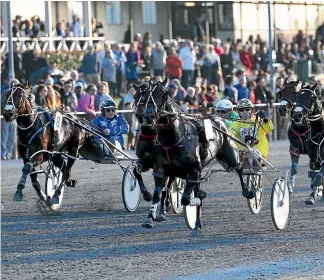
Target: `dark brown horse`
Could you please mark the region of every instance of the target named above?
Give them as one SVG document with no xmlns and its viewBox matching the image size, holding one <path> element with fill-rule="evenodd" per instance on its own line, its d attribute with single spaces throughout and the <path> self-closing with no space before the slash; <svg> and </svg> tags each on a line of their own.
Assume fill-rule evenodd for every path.
<svg viewBox="0 0 324 280">
<path fill-rule="evenodd" d="M 44 110 L 33 103 L 29 94 L 21 84 L 14 84 L 8 91 L 5 96 L 5 105 L 3 115 L 6 122 L 17 121 L 18 151 L 23 160 L 24 164 L 22 171 L 22 176 L 18 184 L 16 192 L 14 196 L 14 201 L 22 201 L 23 197 L 23 193 L 28 175 L 30 175 L 33 186 L 40 197 L 41 195 L 41 188 L 34 168 L 50 159 L 62 172 L 62 183 L 56 190 L 50 203 L 55 204 L 59 204 L 59 195 L 64 184 L 69 187 L 75 186 L 76 181 L 70 179 L 71 168 L 74 163 L 76 158 L 85 138 L 85 134 L 80 127 L 63 118 L 60 133 L 54 132 L 54 121 L 53 114 Z M 45 151 L 53 152 L 53 150 L 66 153 L 69 156 L 66 161 L 61 153 L 55 154 L 48 153 Z"/>
</svg>

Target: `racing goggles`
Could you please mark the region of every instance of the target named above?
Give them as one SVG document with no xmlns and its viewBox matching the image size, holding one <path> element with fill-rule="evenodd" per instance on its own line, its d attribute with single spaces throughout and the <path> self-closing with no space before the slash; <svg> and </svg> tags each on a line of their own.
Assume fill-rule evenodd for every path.
<svg viewBox="0 0 324 280">
<path fill-rule="evenodd" d="M 247 112 L 251 111 L 251 108 L 238 108 L 238 112 L 245 112 L 243 111 Z"/>
<path fill-rule="evenodd" d="M 107 113 L 111 112 L 115 112 L 117 110 L 114 108 L 104 108 L 105 112 Z"/>
<path fill-rule="evenodd" d="M 227 110 L 216 110 L 216 113 L 219 114 L 225 114 L 229 111 Z"/>
</svg>

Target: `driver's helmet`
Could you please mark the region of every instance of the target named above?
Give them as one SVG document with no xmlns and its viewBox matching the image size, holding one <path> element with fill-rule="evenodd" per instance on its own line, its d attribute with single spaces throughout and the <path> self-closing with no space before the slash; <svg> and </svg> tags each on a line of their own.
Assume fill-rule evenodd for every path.
<svg viewBox="0 0 324 280">
<path fill-rule="evenodd" d="M 217 114 L 225 113 L 227 117 L 230 113 L 231 113 L 233 109 L 233 105 L 231 101 L 226 99 L 221 99 L 223 100 L 218 101 L 216 105 L 216 110 Z"/>
<path fill-rule="evenodd" d="M 241 119 L 246 120 L 251 119 L 252 114 L 253 104 L 249 99 L 242 99 L 238 102 L 237 106 L 237 110 L 239 115 Z"/>
<path fill-rule="evenodd" d="M 102 101 L 100 105 L 100 107 L 101 111 L 107 108 L 112 108 L 116 109 L 117 107 L 116 102 L 114 100 L 110 99 L 106 99 Z"/>
</svg>

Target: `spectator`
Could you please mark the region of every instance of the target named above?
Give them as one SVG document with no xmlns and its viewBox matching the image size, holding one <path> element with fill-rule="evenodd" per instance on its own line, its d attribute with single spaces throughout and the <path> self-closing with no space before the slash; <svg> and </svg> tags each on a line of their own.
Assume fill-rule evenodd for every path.
<svg viewBox="0 0 324 280">
<path fill-rule="evenodd" d="M 224 52 L 220 57 L 221 66 L 224 77 L 228 76 L 233 74 L 234 66 L 234 61 L 232 53 L 230 52 L 230 48 L 228 44 L 225 44 L 224 47 Z"/>
<path fill-rule="evenodd" d="M 209 50 L 211 58 L 212 63 L 210 71 L 210 77 L 211 83 L 217 85 L 215 86 L 219 87 L 222 74 L 221 62 L 220 61 L 220 56 L 215 52 L 213 47 L 211 46 L 209 46 Z"/>
<path fill-rule="evenodd" d="M 233 86 L 233 79 L 232 75 L 227 75 L 225 79 L 225 82 L 224 97 L 232 102 L 232 104 L 237 104 L 238 100 L 238 90 L 234 87 Z"/>
<path fill-rule="evenodd" d="M 170 97 L 171 97 L 176 103 L 177 99 L 178 87 L 176 84 L 173 84 L 171 83 L 168 88 L 168 92 Z"/>
<path fill-rule="evenodd" d="M 184 87 L 183 87 L 178 79 L 174 79 L 171 81 L 171 85 L 172 84 L 177 86 L 177 89 L 176 102 L 181 105 L 183 101 L 187 94 L 187 93 Z"/>
<path fill-rule="evenodd" d="M 93 46 L 89 46 L 88 48 L 88 52 L 84 55 L 81 66 L 80 71 L 83 72 L 84 76 L 84 78 L 87 84 L 98 84 L 99 82 L 99 74 L 97 70 L 97 60 L 96 55 L 94 52 L 94 48 Z"/>
<path fill-rule="evenodd" d="M 317 27 L 319 28 L 316 29 L 316 40 L 320 41 L 322 44 L 323 46 L 324 44 L 324 20 L 321 25 Z"/>
<path fill-rule="evenodd" d="M 61 106 L 60 94 L 53 88 L 54 84 L 54 82 L 53 78 L 50 77 L 45 80 L 45 86 L 46 86 L 48 90 L 46 98 L 47 107 L 51 110 L 54 110 L 60 108 Z"/>
<path fill-rule="evenodd" d="M 158 41 L 157 41 L 155 45 L 155 47 L 152 52 L 151 62 L 152 64 L 152 68 L 154 73 L 154 77 L 159 76 L 165 77 L 164 76 L 164 71 L 166 64 L 166 53 L 162 44 Z"/>
<path fill-rule="evenodd" d="M 103 80 L 108 82 L 110 94 L 114 97 L 116 96 L 116 75 L 117 65 L 117 61 L 114 57 L 114 55 L 112 51 L 107 49 L 106 54 L 102 61 Z"/>
<path fill-rule="evenodd" d="M 102 82 L 98 85 L 98 89 L 97 92 L 95 96 L 95 101 L 94 108 L 95 106 L 95 111 L 99 111 L 100 109 L 100 105 L 104 100 L 108 99 L 112 99 L 112 98 L 109 93 L 109 87 L 107 82 Z"/>
<path fill-rule="evenodd" d="M 140 53 L 137 49 L 137 47 L 136 43 L 132 43 L 130 46 L 130 50 L 127 52 L 126 59 L 127 57 L 126 66 L 126 78 L 129 86 L 130 83 L 137 82 L 138 80 L 138 73 L 137 68 L 140 62 Z"/>
<path fill-rule="evenodd" d="M 237 89 L 238 93 L 238 101 L 240 101 L 242 99 L 248 99 L 250 98 L 250 94 L 248 88 L 246 87 L 247 79 L 246 81 L 246 76 L 241 76 L 239 79 L 239 84 L 233 86 Z"/>
<path fill-rule="evenodd" d="M 150 46 L 146 46 L 144 49 L 143 53 L 141 54 L 141 58 L 143 62 L 144 66 L 142 69 L 142 72 L 145 72 L 145 74 L 151 74 L 151 59 L 152 53 L 151 48 Z"/>
<path fill-rule="evenodd" d="M 170 80 L 176 79 L 180 80 L 182 76 L 182 71 L 183 63 L 181 59 L 179 57 L 175 49 L 173 47 L 169 49 L 169 54 L 166 60 L 167 71 L 167 75 Z"/>
<path fill-rule="evenodd" d="M 205 82 L 208 86 L 211 82 L 211 69 L 212 63 L 213 63 L 211 54 L 209 51 L 208 46 L 204 46 L 203 49 L 203 55 L 201 59 L 198 63 L 201 65 L 200 72 L 201 72 L 202 84 L 205 84 Z"/>
<path fill-rule="evenodd" d="M 130 85 L 129 89 L 127 93 L 123 98 L 121 101 L 121 106 L 119 106 L 119 109 L 124 110 L 126 110 L 126 104 L 129 104 L 130 108 L 133 108 L 134 106 L 135 101 L 134 96 L 136 92 L 135 87 L 134 89 L 133 85 Z"/>
<path fill-rule="evenodd" d="M 149 32 L 146 32 L 144 35 L 142 45 L 143 49 L 145 50 L 147 47 L 152 48 L 152 44 L 151 35 Z"/>
<path fill-rule="evenodd" d="M 80 22 L 80 18 L 78 16 L 74 15 L 73 14 L 72 30 L 71 30 L 73 34 L 74 37 L 83 37 L 84 35 L 83 28 Z"/>
<path fill-rule="evenodd" d="M 243 46 L 243 48 L 240 52 L 240 59 L 243 65 L 246 69 L 248 75 L 250 75 L 252 73 L 253 65 L 251 59 L 247 50 L 247 46 Z"/>
<path fill-rule="evenodd" d="M 114 44 L 113 47 L 114 56 L 117 61 L 116 74 L 116 95 L 120 97 L 121 90 L 122 84 L 122 78 L 123 74 L 125 71 L 126 56 L 125 56 L 124 52 L 122 52 L 120 47 L 118 44 Z"/>
<path fill-rule="evenodd" d="M 81 96 L 85 94 L 84 91 L 84 84 L 81 82 L 77 82 L 75 85 L 74 89 L 74 93 L 76 94 L 78 100 L 79 100 Z"/>
<path fill-rule="evenodd" d="M 12 158 L 12 153 L 14 145 L 16 142 L 16 127 L 17 125 L 15 119 L 12 123 L 7 123 L 2 117 L 1 122 L 1 160 L 8 160 Z M 7 90 L 4 90 L 1 94 L 1 112 L 4 112 L 4 109 L 6 105 L 6 99 L 5 97 L 8 92 L 8 88 Z M 12 84 L 12 82 L 19 82 L 17 81 L 19 80 L 15 79 L 9 83 Z"/>
<path fill-rule="evenodd" d="M 253 81 L 249 81 L 247 84 L 247 87 L 250 93 L 250 101 L 254 104 L 256 103 L 256 99 L 254 89 L 255 91 L 255 83 Z"/>
<path fill-rule="evenodd" d="M 191 41 L 186 41 L 186 45 L 181 49 L 179 53 L 179 57 L 183 62 L 182 85 L 186 88 L 193 84 L 194 81 L 192 81 L 193 77 L 194 70 L 194 66 L 196 62 L 196 55 L 193 46 L 193 42 Z"/>
<path fill-rule="evenodd" d="M 268 103 L 272 104 L 274 99 L 270 89 L 266 88 L 265 84 L 265 80 L 262 78 L 258 78 L 256 81 L 257 85 L 254 92 L 255 92 L 255 96 L 256 102 L 257 104 Z"/>
<path fill-rule="evenodd" d="M 278 96 L 278 92 L 283 88 L 284 84 L 284 79 L 281 77 L 279 77 L 276 79 L 275 86 L 276 102 L 280 102 L 280 100 Z"/>
<path fill-rule="evenodd" d="M 63 110 L 67 111 L 68 112 L 75 112 L 76 109 L 78 104 L 78 100 L 76 95 L 73 91 L 72 93 L 72 83 L 69 81 L 65 81 L 63 87 L 61 90 L 61 101 L 63 106 Z"/>
<path fill-rule="evenodd" d="M 49 69 L 48 65 L 45 59 L 46 58 L 44 58 L 40 56 L 40 53 L 36 48 L 33 52 L 33 60 L 32 58 L 30 81 L 31 85 L 35 85 L 39 80 L 43 79 L 48 75 Z"/>
<path fill-rule="evenodd" d="M 224 54 L 224 50 L 222 46 L 221 45 L 221 41 L 218 37 L 216 40 L 215 38 L 214 49 L 215 53 L 219 54 L 217 55 L 220 56 Z"/>
<path fill-rule="evenodd" d="M 92 84 L 89 84 L 87 88 L 86 93 L 81 95 L 79 100 L 78 105 L 76 109 L 79 112 L 84 112 L 86 113 L 86 117 L 88 120 L 92 120 L 96 116 L 95 111 L 95 105 L 94 107 L 95 101 L 95 94 L 97 90 L 96 86 Z"/>
<path fill-rule="evenodd" d="M 24 76 L 22 70 L 22 58 L 19 49 L 19 44 L 17 43 L 15 43 L 13 47 L 14 47 L 13 57 L 14 63 L 14 67 L 15 77 L 20 81 L 22 81 Z M 9 71 L 9 58 L 8 53 L 5 58 L 5 73 L 3 73 L 3 74 L 7 73 L 8 75 Z"/>
<path fill-rule="evenodd" d="M 39 106 L 43 108 L 47 108 L 46 98 L 48 90 L 46 86 L 44 84 L 40 84 L 35 87 L 35 103 Z"/>
<path fill-rule="evenodd" d="M 187 94 L 183 101 L 186 106 L 190 108 L 190 107 L 194 106 L 198 106 L 198 102 L 197 97 L 195 93 L 195 88 L 191 87 L 190 86 L 187 90 Z"/>
<path fill-rule="evenodd" d="M 213 107 L 216 102 L 218 101 L 217 98 L 217 87 L 214 85 L 209 85 L 208 87 L 207 85 L 207 90 L 206 97 L 208 102 L 207 107 Z"/>
</svg>

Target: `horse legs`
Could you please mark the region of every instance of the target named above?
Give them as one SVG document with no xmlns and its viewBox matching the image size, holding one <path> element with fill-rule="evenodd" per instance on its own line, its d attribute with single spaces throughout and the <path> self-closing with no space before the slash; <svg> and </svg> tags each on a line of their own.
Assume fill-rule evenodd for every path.
<svg viewBox="0 0 324 280">
<path fill-rule="evenodd" d="M 243 174 L 243 168 L 239 168 L 241 169 L 237 169 L 236 171 L 239 176 L 240 181 L 242 189 L 242 195 L 248 199 L 251 199 L 255 197 L 255 195 L 253 191 L 249 191 L 244 181 Z"/>
<path fill-rule="evenodd" d="M 190 204 L 190 195 L 193 189 L 196 185 L 198 181 L 200 176 L 200 172 L 197 170 L 195 170 L 187 179 L 186 184 L 181 200 L 182 205 L 187 206 Z M 194 182 L 189 182 L 191 181 L 196 181 Z"/>
<path fill-rule="evenodd" d="M 170 187 L 175 177 L 168 177 L 164 182 L 161 199 L 160 207 L 159 216 L 157 219 L 157 221 L 166 221 L 166 212 L 168 212 L 168 206 L 170 206 L 169 195 L 169 193 Z"/>
<path fill-rule="evenodd" d="M 161 192 L 165 182 L 165 179 L 162 178 L 157 176 L 154 176 L 155 186 L 155 188 L 153 196 L 153 201 L 150 209 L 148 214 L 147 221 L 146 219 L 142 225 L 142 226 L 148 228 L 152 228 L 153 226 L 154 220 L 156 219 L 157 205 L 161 198 Z"/>
<path fill-rule="evenodd" d="M 62 173 L 62 180 L 60 184 L 55 191 L 55 192 L 51 200 L 51 203 L 55 204 L 59 204 L 59 197 L 61 193 L 61 190 L 65 184 L 70 187 L 74 187 L 76 183 L 76 180 L 72 180 L 70 179 L 71 169 L 75 161 L 74 159 L 70 158 L 69 157 L 66 164 L 65 164 L 64 160 L 62 165 L 60 165 Z"/>
<path fill-rule="evenodd" d="M 27 179 L 27 177 L 30 173 L 33 167 L 33 163 L 29 161 L 26 159 L 24 159 L 24 166 L 22 170 L 22 175 L 17 187 L 17 190 L 14 195 L 13 200 L 18 202 L 22 201 L 23 197 L 23 193 L 22 191 L 25 187 Z"/>
<path fill-rule="evenodd" d="M 151 202 L 152 200 L 152 196 L 150 192 L 147 189 L 143 181 L 141 174 L 143 171 L 143 166 L 140 164 L 136 165 L 136 168 L 133 169 L 133 173 L 139 184 L 140 189 L 143 196 L 143 199 L 148 202 Z"/>
<path fill-rule="evenodd" d="M 295 179 L 297 172 L 299 160 L 299 156 L 298 156 L 291 154 L 291 162 L 290 177 L 288 183 L 288 188 L 290 193 L 292 193 L 295 186 Z"/>
<path fill-rule="evenodd" d="M 318 194 L 320 190 L 320 188 L 323 188 L 324 164 L 322 164 L 321 166 L 318 161 L 314 163 L 313 164 L 311 159 L 310 168 L 310 173 L 312 181 L 311 185 L 312 191 L 309 197 L 306 199 L 305 204 L 310 205 L 314 205 Z M 320 167 L 320 169 L 318 173 L 319 165 Z"/>
</svg>

